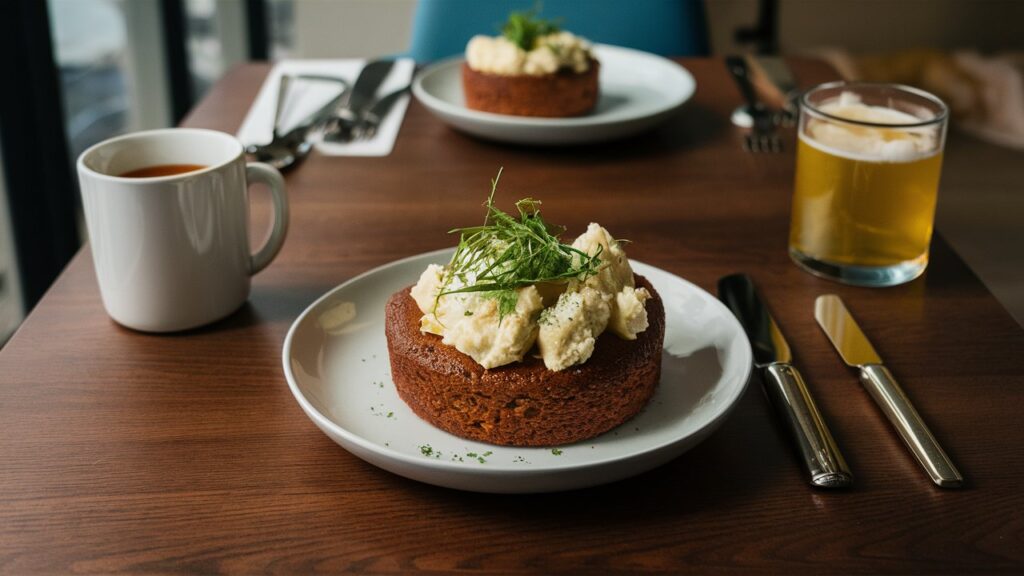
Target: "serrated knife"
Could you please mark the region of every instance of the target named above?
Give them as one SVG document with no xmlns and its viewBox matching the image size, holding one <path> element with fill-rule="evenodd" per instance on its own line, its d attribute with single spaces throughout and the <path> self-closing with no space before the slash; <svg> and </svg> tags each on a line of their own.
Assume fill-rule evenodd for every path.
<svg viewBox="0 0 1024 576">
<path fill-rule="evenodd" d="M 888 370 L 871 344 L 848 311 L 838 295 L 822 295 L 817 298 L 815 304 L 815 318 L 847 365 L 858 368 L 860 372 L 860 381 L 897 431 L 906 445 L 934 482 L 940 487 L 951 488 L 963 486 L 963 477 L 938 443 L 906 395 Z"/>
<path fill-rule="evenodd" d="M 755 366 L 761 370 L 764 389 L 769 399 L 783 419 L 797 446 L 813 486 L 824 488 L 842 488 L 852 485 L 853 476 L 799 372 L 792 363 L 792 356 L 789 346 L 759 295 L 750 277 L 744 274 L 734 274 L 720 279 L 718 285 L 719 297 L 738 319 L 752 344 Z"/>
</svg>

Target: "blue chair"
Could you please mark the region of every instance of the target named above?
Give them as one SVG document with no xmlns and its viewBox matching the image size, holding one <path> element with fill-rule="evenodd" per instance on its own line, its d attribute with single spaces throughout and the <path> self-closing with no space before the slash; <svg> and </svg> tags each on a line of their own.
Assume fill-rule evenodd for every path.
<svg viewBox="0 0 1024 576">
<path fill-rule="evenodd" d="M 700 56 L 708 53 L 705 15 L 702 0 L 544 0 L 540 17 L 561 20 L 564 28 L 593 42 L 623 46 L 667 56 Z M 417 6 L 409 55 L 420 64 L 463 53 L 470 38 L 478 34 L 497 35 L 511 11 L 530 11 L 538 4 L 533 0 L 420 0 Z"/>
</svg>

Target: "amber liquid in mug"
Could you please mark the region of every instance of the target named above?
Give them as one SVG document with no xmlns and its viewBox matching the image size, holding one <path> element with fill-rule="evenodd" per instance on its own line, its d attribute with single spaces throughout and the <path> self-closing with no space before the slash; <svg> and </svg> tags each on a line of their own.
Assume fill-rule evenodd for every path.
<svg viewBox="0 0 1024 576">
<path fill-rule="evenodd" d="M 129 178 L 144 178 L 168 176 L 186 173 L 201 170 L 207 167 L 203 165 L 189 164 L 161 164 L 137 169 L 126 172 L 119 175 L 120 177 Z"/>
</svg>

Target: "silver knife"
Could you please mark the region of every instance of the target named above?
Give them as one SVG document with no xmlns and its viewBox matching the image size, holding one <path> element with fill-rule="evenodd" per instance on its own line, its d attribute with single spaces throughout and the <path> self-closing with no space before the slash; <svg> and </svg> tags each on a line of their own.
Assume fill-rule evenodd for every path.
<svg viewBox="0 0 1024 576">
<path fill-rule="evenodd" d="M 756 66 L 779 92 L 779 96 L 783 99 L 782 108 L 791 108 L 795 103 L 795 99 L 799 94 L 797 84 L 784 59 L 778 56 L 757 56 L 754 60 Z"/>
<path fill-rule="evenodd" d="M 852 485 L 853 476 L 811 396 L 799 372 L 792 363 L 792 354 L 784 337 L 760 297 L 750 277 L 744 274 L 736 274 L 720 278 L 718 285 L 719 297 L 739 320 L 752 344 L 755 366 L 762 370 L 764 389 L 771 402 L 784 420 L 797 445 L 813 486 L 825 488 L 842 488 Z"/>
<path fill-rule="evenodd" d="M 333 142 L 347 142 L 353 139 L 353 130 L 361 120 L 366 109 L 372 104 L 377 90 L 389 74 L 394 65 L 394 60 L 375 60 L 365 65 L 356 80 L 348 96 L 344 98 L 322 130 L 322 139 Z"/>
<path fill-rule="evenodd" d="M 377 91 L 394 66 L 394 59 L 372 61 L 365 65 L 353 86 L 350 97 L 345 108 L 354 114 L 359 115 L 369 107 L 374 100 Z"/>
<path fill-rule="evenodd" d="M 822 295 L 817 298 L 815 304 L 815 318 L 847 365 L 860 369 L 860 381 L 900 435 L 902 439 L 931 478 L 938 486 L 946 488 L 960 487 L 963 483 L 963 477 L 943 450 L 891 373 L 886 369 L 877 353 L 837 295 Z"/>
</svg>

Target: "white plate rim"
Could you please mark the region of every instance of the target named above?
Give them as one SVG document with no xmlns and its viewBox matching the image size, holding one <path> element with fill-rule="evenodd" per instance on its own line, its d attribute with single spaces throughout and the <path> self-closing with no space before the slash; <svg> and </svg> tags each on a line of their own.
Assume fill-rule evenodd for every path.
<svg viewBox="0 0 1024 576">
<path fill-rule="evenodd" d="M 497 465 L 485 467 L 467 467 L 458 462 L 412 456 L 377 444 L 345 428 L 322 413 L 308 400 L 299 388 L 297 378 L 291 367 L 293 339 L 300 325 L 323 303 L 339 292 L 354 284 L 388 269 L 401 266 L 411 261 L 432 259 L 444 261 L 443 256 L 452 254 L 453 248 L 446 248 L 400 258 L 376 267 L 351 278 L 329 290 L 304 309 L 290 326 L 283 343 L 281 359 L 287 383 L 293 396 L 307 416 L 326 434 L 328 429 L 360 449 L 407 466 L 479 478 L 498 476 L 530 477 L 571 471 L 577 472 L 595 468 L 611 467 L 624 461 L 641 459 L 646 455 L 653 454 L 685 441 L 692 436 L 707 435 L 714 431 L 735 408 L 745 392 L 752 372 L 752 351 L 739 323 L 723 304 L 700 287 L 671 272 L 631 259 L 633 267 L 648 268 L 669 276 L 690 288 L 706 295 L 722 313 L 721 317 L 731 325 L 731 332 L 743 334 L 741 351 L 742 357 L 736 362 L 743 366 L 742 381 L 722 403 L 723 407 L 702 427 L 685 436 L 671 438 L 643 449 L 611 456 L 605 459 L 582 463 L 545 464 L 542 468 L 516 468 Z M 343 445 L 344 449 L 374 466 L 381 467 Z M 412 478 L 419 481 L 442 486 L 448 485 L 418 478 Z M 579 485 L 580 487 L 600 484 L 605 482 L 592 482 Z M 406 476 L 390 469 L 391 473 Z"/>
</svg>

